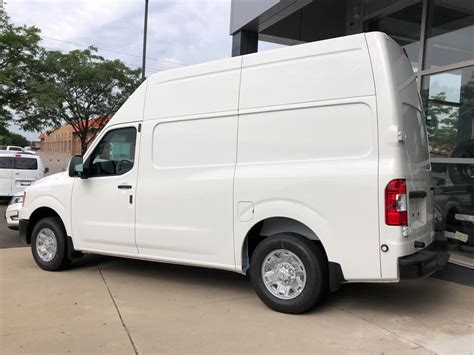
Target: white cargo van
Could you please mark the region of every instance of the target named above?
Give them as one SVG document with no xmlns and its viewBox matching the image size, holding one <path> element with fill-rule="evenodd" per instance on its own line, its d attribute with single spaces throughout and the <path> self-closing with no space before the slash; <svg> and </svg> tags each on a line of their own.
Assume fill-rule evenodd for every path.
<svg viewBox="0 0 474 355">
<path fill-rule="evenodd" d="M 430 186 L 430 167 L 425 121 L 410 64 L 402 49 L 383 33 L 368 33 L 317 42 L 177 69 L 155 74 L 143 83 L 116 114 L 84 156 L 72 158 L 68 173 L 52 176 L 27 189 L 24 207 L 20 213 L 20 235 L 32 248 L 34 259 L 43 270 L 58 270 L 66 265 L 75 251 L 222 269 L 249 274 L 257 293 L 266 304 L 277 311 L 292 313 L 304 312 L 321 300 L 325 293 L 345 282 L 398 282 L 400 278 L 426 276 L 445 265 L 449 256 L 446 252 L 433 250 L 433 210 Z"/>
<path fill-rule="evenodd" d="M 0 196 L 13 196 L 18 193 L 23 191 L 34 182 L 44 177 L 45 171 L 48 169 L 45 169 L 39 156 L 25 153 L 3 151 L 5 152 L 0 152 Z"/>
</svg>

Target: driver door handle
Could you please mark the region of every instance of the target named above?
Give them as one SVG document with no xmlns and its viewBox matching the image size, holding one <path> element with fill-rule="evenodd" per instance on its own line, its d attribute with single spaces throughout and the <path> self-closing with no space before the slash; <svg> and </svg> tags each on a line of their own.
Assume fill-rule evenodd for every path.
<svg viewBox="0 0 474 355">
<path fill-rule="evenodd" d="M 118 185 L 118 189 L 126 190 L 128 189 L 132 189 L 132 186 L 130 185 Z"/>
</svg>

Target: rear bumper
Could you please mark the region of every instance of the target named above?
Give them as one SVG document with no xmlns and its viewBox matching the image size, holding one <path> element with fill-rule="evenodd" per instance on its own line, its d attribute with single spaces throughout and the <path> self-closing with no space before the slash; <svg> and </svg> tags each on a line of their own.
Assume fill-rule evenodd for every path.
<svg viewBox="0 0 474 355">
<path fill-rule="evenodd" d="M 27 237 L 27 233 L 28 229 L 29 220 L 20 219 L 19 222 L 19 233 L 21 241 L 26 244 L 29 244 Z"/>
<path fill-rule="evenodd" d="M 438 248 L 433 242 L 430 246 L 415 253 L 410 255 L 399 258 L 398 263 L 399 263 L 400 279 L 413 279 L 426 277 L 443 268 L 447 265 L 449 258 L 449 253 L 444 249 Z"/>
</svg>

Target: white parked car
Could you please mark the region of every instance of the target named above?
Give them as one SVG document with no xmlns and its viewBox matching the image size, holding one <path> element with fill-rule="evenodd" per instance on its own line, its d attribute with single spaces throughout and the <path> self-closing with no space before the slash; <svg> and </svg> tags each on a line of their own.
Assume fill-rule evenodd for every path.
<svg viewBox="0 0 474 355">
<path fill-rule="evenodd" d="M 74 251 L 222 269 L 249 274 L 256 292 L 269 307 L 281 312 L 298 313 L 306 311 L 322 300 L 326 293 L 347 282 L 396 282 L 403 278 L 426 276 L 446 265 L 448 252 L 433 250 L 433 205 L 430 187 L 431 176 L 425 120 L 411 65 L 403 50 L 385 34 L 373 32 L 295 46 L 162 72 L 148 78 L 113 117 L 83 157 L 72 158 L 68 172 L 50 176 L 28 188 L 20 217 L 20 236 L 31 245 L 35 262 L 44 270 L 59 270 L 67 265 Z"/>
<path fill-rule="evenodd" d="M 33 149 L 32 151 L 32 147 L 24 147 L 24 148 L 17 146 L 1 146 L 0 149 L 0 153 L 7 153 L 5 152 L 14 153 L 18 153 L 35 155 L 37 154 Z"/>
<path fill-rule="evenodd" d="M 19 213 L 23 203 L 23 197 L 24 193 L 19 193 L 12 197 L 7 208 L 5 213 L 5 217 L 8 228 L 12 229 L 13 230 L 18 230 L 19 222 Z"/>
<path fill-rule="evenodd" d="M 31 146 L 27 146 L 23 148 L 23 152 L 25 153 L 29 153 L 35 155 L 37 154 L 36 151 L 35 152 Z"/>
<path fill-rule="evenodd" d="M 6 149 L 6 151 L 17 152 L 22 152 L 25 150 L 21 147 L 17 146 L 7 146 Z"/>
<path fill-rule="evenodd" d="M 19 152 L 4 152 L 0 152 L 0 196 L 12 196 L 17 193 L 22 192 L 29 186 L 36 181 L 44 177 L 44 175 L 48 172 L 48 168 L 45 168 L 39 156 L 27 153 Z"/>
</svg>

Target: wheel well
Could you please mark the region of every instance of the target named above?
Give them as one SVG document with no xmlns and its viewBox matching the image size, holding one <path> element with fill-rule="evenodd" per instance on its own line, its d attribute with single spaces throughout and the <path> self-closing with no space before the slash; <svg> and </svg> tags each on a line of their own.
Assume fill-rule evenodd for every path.
<svg viewBox="0 0 474 355">
<path fill-rule="evenodd" d="M 242 270 L 246 273 L 249 267 L 251 258 L 254 251 L 260 242 L 273 235 L 281 233 L 292 233 L 301 235 L 313 241 L 318 246 L 325 256 L 327 261 L 326 252 L 320 240 L 314 232 L 303 223 L 293 219 L 285 217 L 273 217 L 261 221 L 257 223 L 250 229 L 245 238 L 242 250 Z"/>
<path fill-rule="evenodd" d="M 60 218 L 59 216 L 53 209 L 45 207 L 43 207 L 34 211 L 31 215 L 28 223 L 28 227 L 26 235 L 26 239 L 28 244 L 32 243 L 31 242 L 31 238 L 32 232 L 34 227 L 38 221 L 44 218 L 51 217 L 56 217 Z"/>
</svg>

